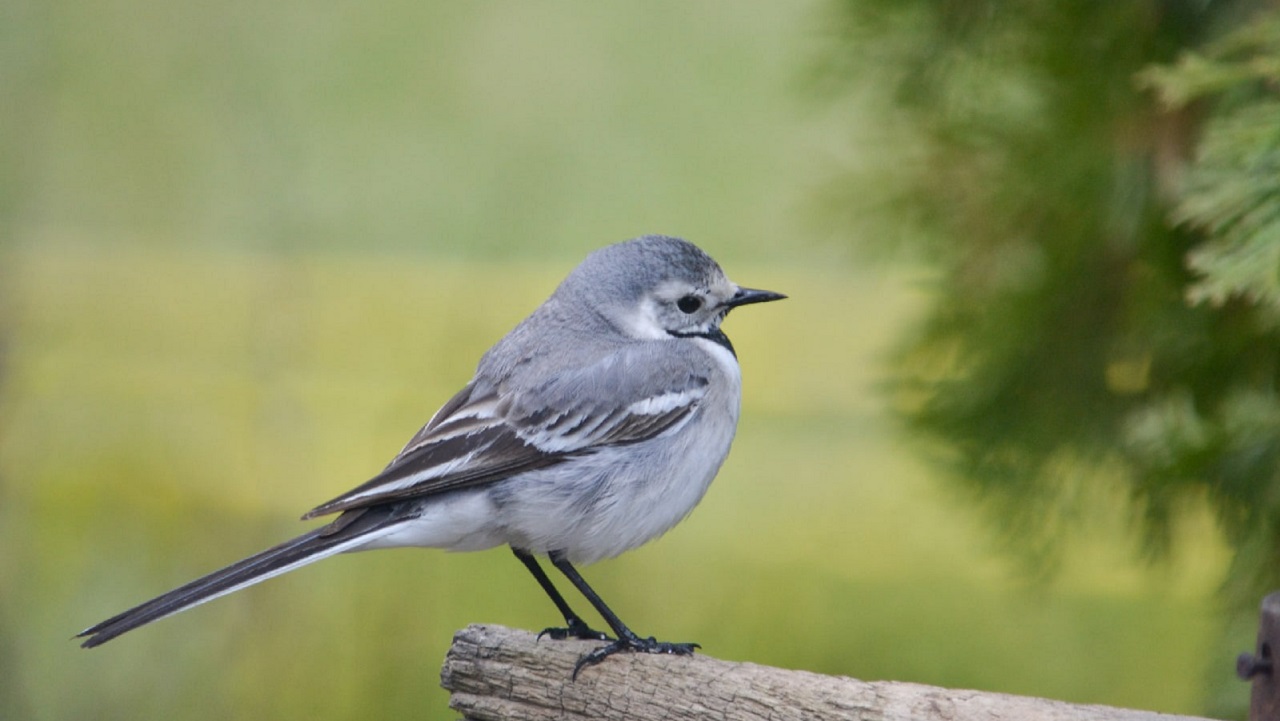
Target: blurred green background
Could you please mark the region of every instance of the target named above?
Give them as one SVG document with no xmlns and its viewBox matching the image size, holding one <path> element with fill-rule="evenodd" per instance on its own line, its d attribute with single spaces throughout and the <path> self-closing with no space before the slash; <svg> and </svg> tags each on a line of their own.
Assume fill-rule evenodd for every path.
<svg viewBox="0 0 1280 721">
<path fill-rule="evenodd" d="M 708 655 L 869 679 L 891 679 L 1190 713 L 1208 708 L 1206 677 L 1229 677 L 1214 594 L 1231 559 L 1207 512 L 1191 513 L 1162 566 L 1134 561 L 1135 534 L 1121 493 L 1099 484 L 1051 582 L 1032 582 L 1004 553 L 969 498 L 927 460 L 934 448 L 904 435 L 889 407 L 893 352 L 935 299 L 936 273 L 904 259 L 871 262 L 852 253 L 824 201 L 830 179 L 851 164 L 873 169 L 887 149 L 858 143 L 879 115 L 860 112 L 858 93 L 833 106 L 813 98 L 813 71 L 832 38 L 835 13 L 826 3 L 462 4 L 51 2 L 7 0 L 0 20 L 0 521 L 0 719 L 450 717 L 437 672 L 453 630 L 477 621 L 539 629 L 558 620 L 548 600 L 506 550 L 460 555 L 411 550 L 339 557 L 161 622 L 90 653 L 68 639 L 83 626 L 303 530 L 296 515 L 371 476 L 470 374 L 480 353 L 530 311 L 591 248 L 651 231 L 686 236 L 712 253 L 738 282 L 788 292 L 788 302 L 736 315 L 726 324 L 744 364 L 744 414 L 734 452 L 690 521 L 653 544 L 584 573 L 639 633 L 700 642 Z"/>
</svg>

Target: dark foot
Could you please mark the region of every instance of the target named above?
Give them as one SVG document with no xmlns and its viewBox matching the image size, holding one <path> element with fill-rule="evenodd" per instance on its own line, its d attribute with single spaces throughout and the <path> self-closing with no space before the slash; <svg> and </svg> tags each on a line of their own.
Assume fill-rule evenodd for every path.
<svg viewBox="0 0 1280 721">
<path fill-rule="evenodd" d="M 538 634 L 539 641 L 543 636 L 556 640 L 563 640 L 569 638 L 588 640 L 610 641 L 612 639 L 604 633 L 592 629 L 575 616 L 567 619 L 567 627 L 548 627 Z"/>
<path fill-rule="evenodd" d="M 696 643 L 676 643 L 656 641 L 654 637 L 643 639 L 632 634 L 623 636 L 612 642 L 582 656 L 575 665 L 572 679 L 576 680 L 577 675 L 583 668 L 597 664 L 612 655 L 621 652 L 628 652 L 661 653 L 679 655 L 691 655 L 700 645 Z"/>
</svg>

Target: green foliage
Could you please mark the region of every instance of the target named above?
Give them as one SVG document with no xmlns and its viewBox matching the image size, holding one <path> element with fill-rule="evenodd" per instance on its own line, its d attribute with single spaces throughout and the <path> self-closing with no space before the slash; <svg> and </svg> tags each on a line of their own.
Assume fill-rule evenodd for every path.
<svg viewBox="0 0 1280 721">
<path fill-rule="evenodd" d="M 1214 107 L 1172 215 L 1176 220 L 1202 230 L 1207 239 L 1187 256 L 1189 267 L 1201 277 L 1189 287 L 1189 300 L 1222 306 L 1234 298 L 1258 309 L 1262 320 L 1280 325 L 1280 96 L 1280 20 L 1273 18 L 1249 24 L 1200 53 L 1186 52 L 1173 67 L 1154 67 L 1142 76 L 1146 84 L 1155 89 L 1166 107 L 1173 113 L 1196 102 L 1210 102 Z"/>
<path fill-rule="evenodd" d="M 1208 502 L 1237 553 L 1232 601 L 1251 609 L 1262 591 L 1280 583 L 1280 563 L 1244 568 L 1247 547 L 1280 549 L 1280 415 L 1276 390 L 1280 375 L 1280 116 L 1277 112 L 1278 25 L 1247 3 L 1193 3 L 1174 0 L 1121 3 L 849 2 L 838 70 L 887 88 L 885 111 L 910 129 L 895 173 L 873 180 L 891 218 L 914 217 L 922 242 L 915 246 L 941 269 L 934 309 L 901 354 L 900 410 L 911 425 L 936 442 L 1030 569 L 1051 571 L 1065 541 L 1098 506 L 1090 487 L 1119 487 L 1141 522 L 1146 552 L 1167 557 L 1188 510 Z M 1163 109 L 1145 88 L 1159 89 Z M 858 191 L 874 184 L 855 177 Z"/>
<path fill-rule="evenodd" d="M 1207 129 L 1200 156 L 1188 179 L 1187 189 L 1174 213 L 1179 220 L 1203 228 L 1209 239 L 1189 255 L 1189 266 L 1202 278 L 1189 289 L 1194 302 L 1208 301 L 1220 306 L 1235 297 L 1257 307 L 1273 324 L 1280 323 L 1280 100 L 1256 103 L 1214 120 Z"/>
<path fill-rule="evenodd" d="M 1002 540 L 1034 577 L 1052 576 L 1074 539 L 1090 533 L 1090 518 L 1124 507 L 1148 559 L 1169 559 L 1187 551 L 1187 520 L 1207 508 L 1232 552 L 1221 601 L 1231 628 L 1251 629 L 1259 597 L 1280 584 L 1280 143 L 1280 15 L 1271 3 L 1204 3 L 1167 0 L 1115 3 L 860 0 L 843 3 L 848 21 L 834 68 L 882 91 L 882 125 L 894 131 L 867 144 L 882 157 L 870 177 L 856 177 L 847 204 L 882 220 L 861 226 L 867 236 L 907 241 L 939 270 L 933 310 L 904 346 L 897 388 L 901 415 L 955 471 L 954 475 L 988 513 Z M 1241 697 L 1236 680 L 1217 674 L 1210 715 L 1238 714 Z M 912 219 L 911 231 L 884 232 Z"/>
<path fill-rule="evenodd" d="M 1273 14 L 1250 23 L 1199 53 L 1187 52 L 1173 66 L 1152 68 L 1141 79 L 1158 93 L 1170 113 L 1201 103 L 1211 107 L 1194 160 L 1189 166 L 1171 217 L 1202 232 L 1205 240 L 1188 253 L 1188 266 L 1198 277 L 1187 288 L 1188 302 L 1212 307 L 1226 330 L 1242 340 L 1240 371 L 1221 380 L 1228 393 L 1217 407 L 1198 412 L 1193 404 L 1175 400 L 1134 420 L 1129 435 L 1131 456 L 1144 471 L 1147 487 L 1203 486 L 1221 517 L 1223 532 L 1237 550 L 1227 588 L 1229 601 L 1246 610 L 1261 593 L 1280 584 L 1280 399 L 1277 395 L 1277 329 L 1280 325 L 1280 17 Z"/>
</svg>

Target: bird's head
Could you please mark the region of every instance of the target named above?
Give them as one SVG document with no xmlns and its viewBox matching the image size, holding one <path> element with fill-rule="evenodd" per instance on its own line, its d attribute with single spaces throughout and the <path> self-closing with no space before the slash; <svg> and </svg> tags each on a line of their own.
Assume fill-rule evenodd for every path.
<svg viewBox="0 0 1280 721">
<path fill-rule="evenodd" d="M 664 236 L 645 236 L 602 248 L 592 253 L 566 279 L 557 293 L 575 298 L 576 302 L 589 303 L 615 327 L 635 339 L 659 339 L 671 337 L 705 336 L 719 332 L 719 326 L 729 311 L 738 306 L 783 299 L 785 294 L 742 287 L 729 280 L 717 262 L 698 247 L 682 239 Z"/>
</svg>

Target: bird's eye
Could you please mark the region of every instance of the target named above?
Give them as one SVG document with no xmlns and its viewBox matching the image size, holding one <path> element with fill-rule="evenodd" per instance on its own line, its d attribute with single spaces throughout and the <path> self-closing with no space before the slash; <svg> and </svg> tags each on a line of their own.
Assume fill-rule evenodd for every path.
<svg viewBox="0 0 1280 721">
<path fill-rule="evenodd" d="M 702 299 L 694 295 L 687 295 L 677 300 L 677 306 L 679 310 L 686 314 L 691 314 L 697 311 L 702 305 Z"/>
</svg>

